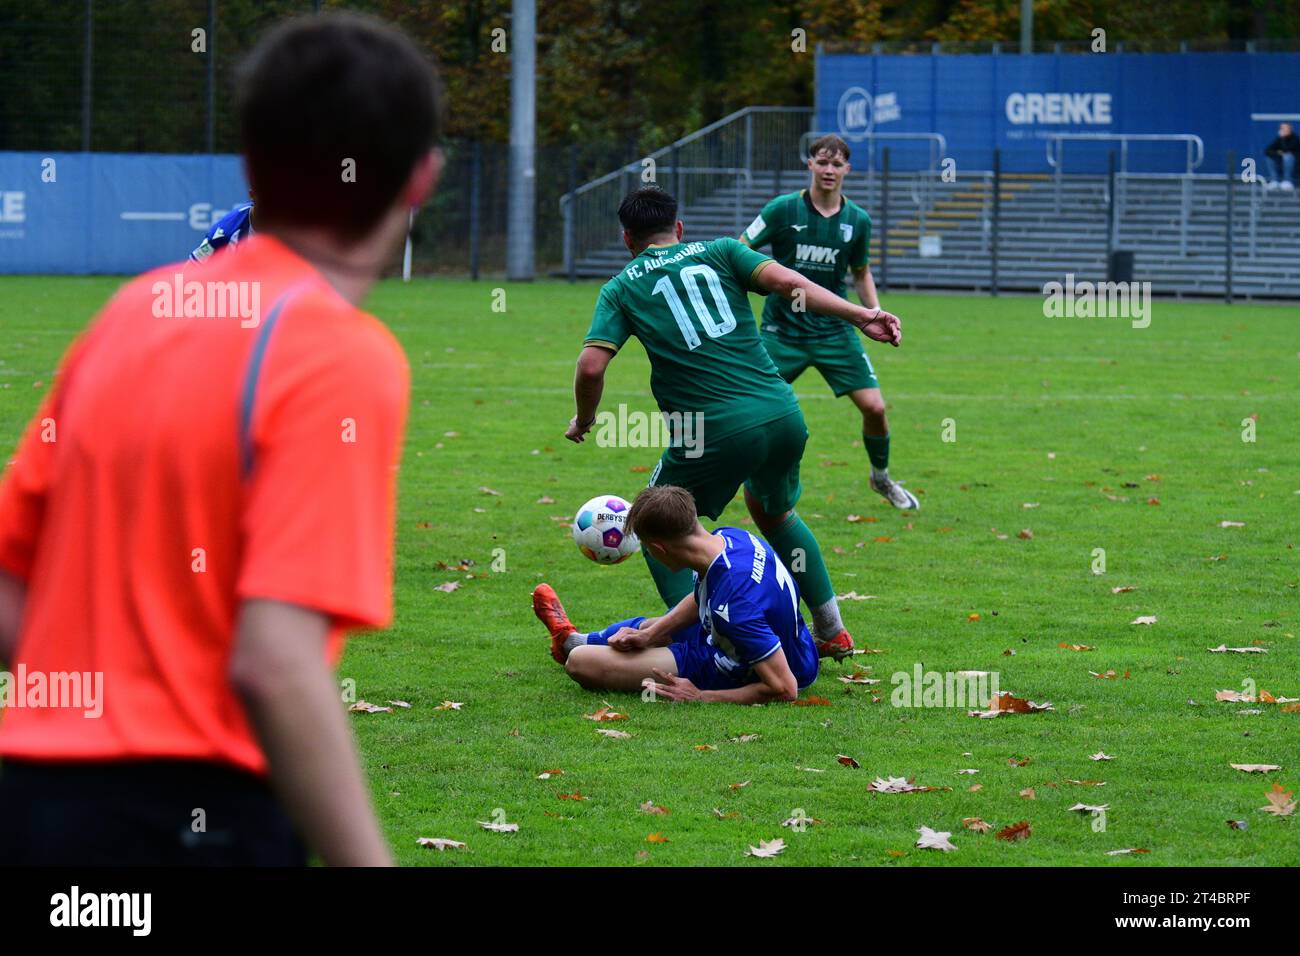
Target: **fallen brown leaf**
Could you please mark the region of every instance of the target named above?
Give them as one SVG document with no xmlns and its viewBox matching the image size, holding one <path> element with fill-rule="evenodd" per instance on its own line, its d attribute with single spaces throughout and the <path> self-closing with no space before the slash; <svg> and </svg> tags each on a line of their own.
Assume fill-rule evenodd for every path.
<svg viewBox="0 0 1300 956">
<path fill-rule="evenodd" d="M 1015 824 L 1007 826 L 996 834 L 996 839 L 1012 842 L 1027 839 L 1031 834 L 1032 830 L 1028 821 L 1022 821 Z"/>
</svg>

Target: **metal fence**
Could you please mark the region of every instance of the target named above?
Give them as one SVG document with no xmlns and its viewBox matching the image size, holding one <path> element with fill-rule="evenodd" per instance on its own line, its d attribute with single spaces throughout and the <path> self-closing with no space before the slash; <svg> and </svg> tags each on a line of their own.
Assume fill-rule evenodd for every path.
<svg viewBox="0 0 1300 956">
<path fill-rule="evenodd" d="M 578 260 L 617 241 L 620 234 L 617 216 L 619 203 L 637 184 L 655 182 L 672 192 L 679 202 L 679 214 L 685 216 L 700 203 L 716 203 L 724 191 L 730 198 L 731 231 L 738 234 L 750 214 L 743 199 L 757 171 L 787 167 L 792 148 L 807 129 L 813 110 L 805 107 L 754 106 L 741 109 L 693 133 L 569 191 L 560 198 L 559 207 L 563 220 L 563 255 L 566 273 L 574 277 Z"/>
<path fill-rule="evenodd" d="M 268 27 L 284 17 L 325 8 L 368 9 L 365 0 L 344 3 L 339 0 L 262 0 L 257 4 L 230 5 L 210 0 L 159 0 L 150 7 L 159 13 L 152 20 L 141 15 L 141 5 L 129 0 L 0 0 L 0 151 L 158 153 L 236 153 L 239 147 L 233 104 L 236 65 Z M 504 272 L 510 147 L 505 143 L 453 139 L 443 144 L 448 160 L 440 188 L 416 220 L 413 235 L 413 269 L 417 272 Z M 563 238 L 556 210 L 560 195 L 587 179 L 630 159 L 634 153 L 625 143 L 539 144 L 535 152 L 538 271 L 559 269 Z M 203 29 L 207 53 L 195 52 L 193 30 Z M 229 205 L 244 200 L 242 195 L 208 197 L 213 203 Z"/>
</svg>

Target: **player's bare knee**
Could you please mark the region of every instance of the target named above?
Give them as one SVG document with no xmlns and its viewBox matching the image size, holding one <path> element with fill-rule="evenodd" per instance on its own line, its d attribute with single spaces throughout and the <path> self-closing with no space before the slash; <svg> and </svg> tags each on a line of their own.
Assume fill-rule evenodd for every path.
<svg viewBox="0 0 1300 956">
<path fill-rule="evenodd" d="M 869 426 L 885 422 L 886 408 L 883 398 L 874 397 L 866 400 L 861 409 L 864 425 Z"/>
<path fill-rule="evenodd" d="M 600 668 L 589 648 L 581 646 L 572 650 L 569 654 L 564 665 L 567 674 L 575 681 L 585 688 L 594 687 L 600 672 Z"/>
</svg>

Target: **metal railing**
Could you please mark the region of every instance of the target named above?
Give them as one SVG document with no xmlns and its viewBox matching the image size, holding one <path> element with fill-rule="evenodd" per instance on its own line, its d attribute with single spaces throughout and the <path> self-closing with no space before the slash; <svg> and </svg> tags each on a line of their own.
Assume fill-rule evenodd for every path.
<svg viewBox="0 0 1300 956">
<path fill-rule="evenodd" d="M 618 242 L 620 234 L 616 211 L 623 197 L 639 182 L 657 182 L 677 197 L 681 216 L 696 202 L 727 188 L 734 188 L 733 227 L 737 235 L 744 226 L 744 194 L 756 168 L 780 168 L 793 143 L 807 126 L 812 108 L 756 106 L 744 108 L 564 194 L 560 200 L 564 231 L 564 260 L 566 273 L 573 278 L 578 259 Z"/>
<path fill-rule="evenodd" d="M 1146 143 L 1185 143 L 1185 170 L 1181 177 L 1181 202 L 1180 213 L 1181 254 L 1186 255 L 1187 226 L 1190 216 L 1191 176 L 1204 160 L 1204 144 L 1201 138 L 1194 134 L 1079 133 L 1055 133 L 1047 137 L 1045 143 L 1047 164 L 1054 170 L 1056 212 L 1060 212 L 1061 190 L 1064 165 L 1064 143 L 1068 141 L 1119 143 L 1119 163 L 1115 181 L 1117 192 L 1127 188 L 1129 144 L 1133 142 Z M 1119 208 L 1124 208 L 1125 195 L 1121 194 L 1115 197 Z"/>
</svg>

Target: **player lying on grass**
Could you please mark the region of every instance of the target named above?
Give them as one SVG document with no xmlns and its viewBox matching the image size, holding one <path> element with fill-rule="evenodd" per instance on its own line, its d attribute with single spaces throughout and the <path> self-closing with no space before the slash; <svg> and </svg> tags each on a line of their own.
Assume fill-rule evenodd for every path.
<svg viewBox="0 0 1300 956">
<path fill-rule="evenodd" d="M 533 592 L 533 609 L 550 633 L 552 656 L 576 682 L 589 689 L 633 691 L 645 686 L 669 700 L 726 702 L 748 704 L 795 700 L 799 691 L 813 683 L 818 675 L 818 651 L 798 611 L 798 587 L 772 548 L 748 531 L 723 526 L 710 533 L 700 524 L 691 493 L 677 486 L 664 485 L 645 488 L 633 503 L 625 523 L 667 568 L 692 572 L 694 589 L 662 618 L 633 617 L 588 634 L 578 631 L 571 623 L 551 586 L 542 583 Z"/>
<path fill-rule="evenodd" d="M 754 249 L 770 243 L 774 259 L 814 281 L 839 297 L 845 297 L 845 271 L 850 269 L 859 300 L 870 309 L 878 309 L 879 301 L 868 259 L 872 223 L 866 211 L 843 195 L 843 181 L 849 170 L 849 146 L 834 134 L 820 137 L 810 145 L 807 164 L 811 175 L 809 188 L 770 200 L 739 240 Z M 883 396 L 871 363 L 858 338 L 835 317 L 810 304 L 808 310 L 795 309 L 779 297 L 768 297 L 762 316 L 762 342 L 785 381 L 793 383 L 806 368 L 815 366 L 837 397 L 847 395 L 862 415 L 862 437 L 871 465 L 870 487 L 899 509 L 918 509 L 917 497 L 889 477 L 890 437 Z"/>
<path fill-rule="evenodd" d="M 799 467 L 808 434 L 795 394 L 761 346 L 747 292 L 774 293 L 803 307 L 834 316 L 877 340 L 897 346 L 902 338 L 897 316 L 856 305 L 731 238 L 683 243 L 676 199 L 655 186 L 631 192 L 619 206 L 624 242 L 635 259 L 602 288 L 575 374 L 576 411 L 565 437 L 580 443 L 595 421 L 608 364 L 631 336 L 641 340 L 652 365 L 651 390 L 667 422 L 695 422 L 697 447 L 686 448 L 678 433 L 651 475 L 650 485 L 678 485 L 689 490 L 700 513 L 716 521 L 743 484 L 747 507 L 761 532 L 795 576 L 811 614 L 813 631 L 822 655 L 844 656 L 852 650 L 817 539 L 793 509 L 800 495 Z M 666 607 L 675 607 L 692 589 L 688 569 L 669 569 L 645 548 L 646 561 Z"/>
</svg>

